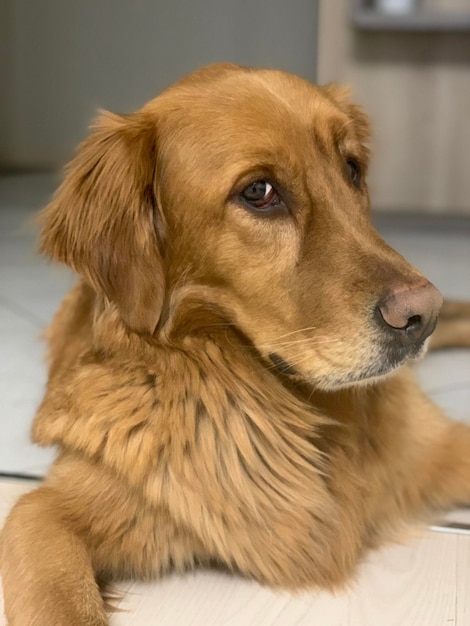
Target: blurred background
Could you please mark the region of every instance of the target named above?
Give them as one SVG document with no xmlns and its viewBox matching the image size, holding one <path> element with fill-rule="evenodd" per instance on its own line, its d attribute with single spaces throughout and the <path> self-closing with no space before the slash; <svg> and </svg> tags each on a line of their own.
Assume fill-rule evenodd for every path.
<svg viewBox="0 0 470 626">
<path fill-rule="evenodd" d="M 0 354 L 0 473 L 43 474 L 54 452 L 37 449 L 28 443 L 29 428 L 45 382 L 44 349 L 39 336 L 74 279 L 65 268 L 51 268 L 35 255 L 35 232 L 30 222 L 35 211 L 46 203 L 60 177 L 60 172 L 100 107 L 120 113 L 135 110 L 173 81 L 205 63 L 228 61 L 249 65 L 281 68 L 321 83 L 333 81 L 352 85 L 352 97 L 370 113 L 374 134 L 370 183 L 376 223 L 386 238 L 434 281 L 447 297 L 470 299 L 470 0 L 132 0 L 0 0 Z M 470 354 L 465 351 L 432 357 L 419 368 L 425 388 L 456 417 L 470 416 Z"/>
<path fill-rule="evenodd" d="M 200 65 L 218 61 L 282 68 L 320 82 L 337 81 L 352 84 L 354 98 L 365 106 L 373 120 L 375 156 L 371 177 L 376 210 L 468 214 L 470 199 L 469 153 L 470 137 L 470 0 L 335 0 L 198 0 L 71 0 L 0 0 L 0 166 L 4 171 L 47 170 L 59 168 L 85 134 L 88 125 L 100 106 L 118 112 L 133 111 L 168 85 Z"/>
<path fill-rule="evenodd" d="M 2 86 L 0 100 L 0 163 L 7 168 L 53 168 L 69 157 L 74 146 L 84 135 L 99 106 L 118 112 L 135 110 L 174 81 L 202 65 L 219 61 L 230 61 L 242 64 L 281 67 L 314 79 L 316 71 L 317 4 L 315 0 L 149 0 L 36 0 L 0 0 L 0 60 Z"/>
</svg>

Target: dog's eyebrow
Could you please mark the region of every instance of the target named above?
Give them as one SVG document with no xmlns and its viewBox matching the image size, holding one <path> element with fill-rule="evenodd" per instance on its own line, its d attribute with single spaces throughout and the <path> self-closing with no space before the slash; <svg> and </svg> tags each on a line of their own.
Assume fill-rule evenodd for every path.
<svg viewBox="0 0 470 626">
<path fill-rule="evenodd" d="M 331 158 L 331 148 L 328 144 L 328 142 L 324 136 L 320 133 L 318 129 L 314 126 L 312 133 L 315 146 L 324 157 Z"/>
</svg>

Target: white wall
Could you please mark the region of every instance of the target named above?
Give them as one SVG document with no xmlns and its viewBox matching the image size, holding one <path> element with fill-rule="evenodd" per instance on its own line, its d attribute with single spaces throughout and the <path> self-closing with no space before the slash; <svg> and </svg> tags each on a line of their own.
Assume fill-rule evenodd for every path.
<svg viewBox="0 0 470 626">
<path fill-rule="evenodd" d="M 87 126 L 99 107 L 121 112 L 134 110 L 176 79 L 203 64 L 219 61 L 230 61 L 251 65 L 279 67 L 315 79 L 317 0 L 0 0 L 0 91 L 0 165 L 7 167 L 31 167 L 55 165 L 69 157 L 74 145 L 85 135 Z"/>
</svg>

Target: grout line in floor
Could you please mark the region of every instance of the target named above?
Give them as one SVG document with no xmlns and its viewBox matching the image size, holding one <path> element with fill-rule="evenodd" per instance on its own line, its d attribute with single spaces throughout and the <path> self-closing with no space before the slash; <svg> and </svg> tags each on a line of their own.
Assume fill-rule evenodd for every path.
<svg viewBox="0 0 470 626">
<path fill-rule="evenodd" d="M 16 302 L 9 299 L 2 295 L 0 295 L 0 306 L 12 313 L 20 317 L 25 321 L 33 325 L 35 329 L 42 330 L 47 326 L 47 322 Z"/>
</svg>

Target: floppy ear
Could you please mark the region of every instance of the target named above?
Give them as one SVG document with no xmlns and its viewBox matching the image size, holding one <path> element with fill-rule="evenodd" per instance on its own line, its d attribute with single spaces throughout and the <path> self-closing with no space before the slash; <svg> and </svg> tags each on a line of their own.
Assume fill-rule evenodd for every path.
<svg viewBox="0 0 470 626">
<path fill-rule="evenodd" d="M 98 119 L 91 135 L 79 148 L 78 154 L 67 168 L 65 179 L 52 201 L 41 214 L 42 230 L 39 249 L 51 259 L 68 264 L 97 290 L 115 303 L 123 319 L 131 329 L 144 333 L 153 333 L 160 317 L 164 296 L 165 281 L 159 245 L 163 237 L 163 216 L 159 213 L 155 196 L 156 144 L 156 125 L 143 113 L 121 116 L 105 113 Z"/>
<path fill-rule="evenodd" d="M 366 147 L 370 139 L 370 125 L 368 117 L 361 107 L 350 102 L 350 88 L 347 86 L 341 86 L 334 83 L 329 83 L 321 87 L 322 89 L 330 99 L 334 101 L 337 106 L 353 120 L 356 134 L 359 141 Z"/>
</svg>

